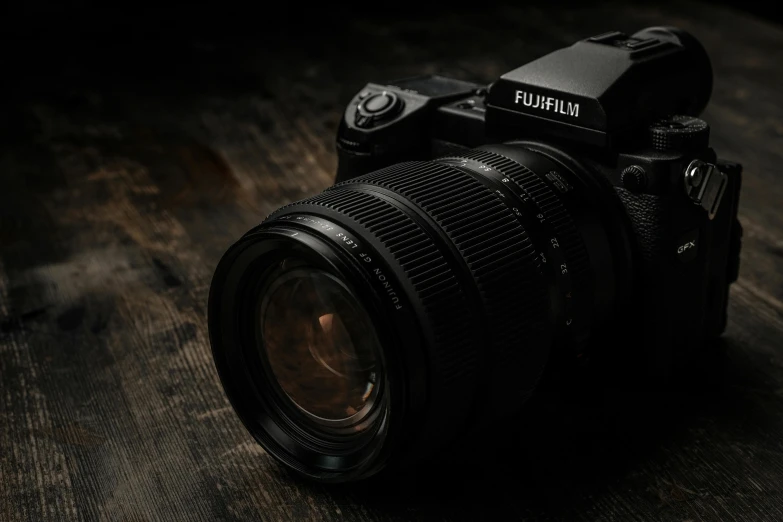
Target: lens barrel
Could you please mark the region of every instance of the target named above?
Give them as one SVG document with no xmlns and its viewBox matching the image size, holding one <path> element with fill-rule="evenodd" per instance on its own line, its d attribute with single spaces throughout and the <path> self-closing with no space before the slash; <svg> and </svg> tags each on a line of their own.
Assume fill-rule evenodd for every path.
<svg viewBox="0 0 783 522">
<path fill-rule="evenodd" d="M 209 328 L 216 366 L 229 399 L 250 432 L 274 457 L 304 475 L 324 481 L 349 481 L 368 477 L 384 468 L 418 460 L 461 433 L 479 430 L 491 421 L 516 412 L 533 391 L 552 352 L 578 358 L 594 325 L 608 314 L 616 299 L 622 240 L 614 239 L 613 218 L 592 175 L 565 155 L 541 145 L 520 143 L 488 146 L 433 161 L 404 162 L 336 185 L 320 194 L 279 209 L 229 249 L 218 266 L 210 291 Z M 340 299 L 293 291 L 290 281 L 273 283 L 292 261 L 296 275 L 305 285 L 313 274 Z M 267 314 L 257 303 L 280 301 L 269 292 L 288 284 L 284 300 L 298 312 Z M 292 339 L 289 356 L 275 372 L 269 356 L 281 353 L 280 339 Z M 331 333 L 335 317 L 357 318 L 336 337 Z M 281 334 L 294 328 L 296 336 Z"/>
</svg>

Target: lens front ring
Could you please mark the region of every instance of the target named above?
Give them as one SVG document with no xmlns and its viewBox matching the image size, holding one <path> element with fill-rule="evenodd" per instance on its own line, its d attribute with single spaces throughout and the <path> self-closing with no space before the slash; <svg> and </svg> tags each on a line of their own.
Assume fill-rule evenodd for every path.
<svg viewBox="0 0 783 522">
<path fill-rule="evenodd" d="M 400 397 L 396 398 L 393 390 L 387 389 L 371 415 L 365 416 L 366 425 L 361 428 L 330 428 L 312 422 L 271 386 L 272 380 L 264 371 L 259 361 L 252 358 L 256 326 L 248 312 L 257 289 L 253 281 L 263 274 L 265 266 L 286 253 L 306 257 L 310 265 L 329 271 L 342 280 L 359 282 L 353 289 L 364 304 L 369 303 L 377 335 L 394 344 L 396 339 L 410 339 L 407 329 L 386 324 L 386 315 L 375 297 L 375 291 L 361 286 L 362 279 L 340 253 L 336 244 L 326 244 L 318 234 L 309 232 L 301 225 L 265 227 L 248 234 L 228 251 L 219 265 L 210 292 L 210 338 L 219 375 L 232 405 L 252 435 L 274 456 L 302 474 L 327 481 L 349 479 L 356 474 L 372 474 L 370 467 L 379 465 L 385 457 L 382 451 L 390 427 L 389 414 L 392 408 L 400 414 L 405 410 Z M 393 359 L 383 361 L 384 369 L 399 383 L 408 379 L 395 374 L 400 367 Z M 325 221 L 313 217 L 314 226 L 331 226 Z M 384 350 L 384 354 L 394 355 L 394 350 Z"/>
</svg>

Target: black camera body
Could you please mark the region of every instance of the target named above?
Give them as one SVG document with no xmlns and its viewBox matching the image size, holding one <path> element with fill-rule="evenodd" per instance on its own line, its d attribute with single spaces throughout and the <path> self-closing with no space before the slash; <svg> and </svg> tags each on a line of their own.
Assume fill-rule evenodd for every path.
<svg viewBox="0 0 783 522">
<path fill-rule="evenodd" d="M 509 72 L 488 87 L 436 75 L 385 83 L 370 83 L 347 105 L 337 138 L 339 183 L 317 194 L 278 209 L 229 248 L 215 270 L 209 297 L 209 329 L 215 364 L 232 405 L 255 439 L 282 463 L 306 476 L 328 482 L 359 481 L 382 471 L 414 467 L 458 440 L 495 441 L 492 427 L 518 412 L 539 386 L 610 384 L 660 383 L 685 374 L 725 328 L 729 285 L 738 275 L 741 229 L 737 216 L 742 167 L 719 159 L 709 144 L 709 126 L 697 117 L 709 101 L 713 79 L 709 57 L 696 39 L 679 29 L 647 28 L 630 37 L 616 31 L 583 40 Z"/>
<path fill-rule="evenodd" d="M 604 213 L 594 217 L 613 230 L 613 254 L 628 261 L 623 266 L 608 264 L 614 272 L 595 285 L 592 292 L 613 294 L 614 310 L 593 310 L 593 315 L 613 318 L 601 326 L 570 327 L 571 352 L 581 357 L 588 334 L 605 345 L 607 335 L 596 335 L 596 327 L 620 344 L 612 354 L 634 352 L 650 374 L 668 376 L 693 360 L 707 340 L 719 336 L 725 328 L 729 285 L 738 277 L 741 228 L 737 215 L 742 170 L 739 164 L 719 159 L 709 144 L 709 126 L 697 117 L 708 102 L 713 87 L 710 60 L 699 42 L 686 33 L 673 28 L 648 28 L 631 36 L 613 31 L 577 42 L 509 72 L 488 87 L 442 76 L 423 76 L 387 83 L 369 83 L 348 104 L 337 136 L 338 182 L 351 181 L 357 176 L 401 162 L 436 159 L 459 166 L 467 161 L 447 159 L 473 148 L 507 154 L 492 147 L 496 144 L 515 144 L 551 161 L 550 165 L 525 165 L 546 172 L 546 181 L 572 209 L 587 199 Z M 563 176 L 559 170 L 588 173 L 577 187 Z M 590 218 L 579 221 L 580 234 L 589 234 Z M 474 168 L 491 169 L 478 154 Z"/>
</svg>

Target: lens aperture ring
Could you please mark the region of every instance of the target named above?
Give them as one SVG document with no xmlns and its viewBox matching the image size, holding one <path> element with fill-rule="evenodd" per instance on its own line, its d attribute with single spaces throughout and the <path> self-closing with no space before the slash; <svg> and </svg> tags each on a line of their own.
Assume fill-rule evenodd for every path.
<svg viewBox="0 0 783 522">
<path fill-rule="evenodd" d="M 567 271 L 570 282 L 570 289 L 564 288 L 567 301 L 582 299 L 586 301 L 590 299 L 590 264 L 588 254 L 573 219 L 561 199 L 550 185 L 551 180 L 545 181 L 536 173 L 515 161 L 496 153 L 477 149 L 458 155 L 485 164 L 500 172 L 519 186 L 535 203 L 553 229 L 567 262 L 566 267 L 555 267 L 558 269 Z M 580 317 L 567 317 L 567 326 L 571 326 L 570 321 L 582 319 Z M 539 238 L 533 237 L 534 242 L 539 242 Z M 540 242 L 546 242 L 546 238 L 540 238 Z"/>
<path fill-rule="evenodd" d="M 572 291 L 570 275 L 566 269 L 567 263 L 554 230 L 535 201 L 527 195 L 524 190 L 504 174 L 482 162 L 460 156 L 440 158 L 436 162 L 453 165 L 471 174 L 504 199 L 522 225 L 529 233 L 537 250 L 535 258 L 535 262 L 544 275 L 547 276 L 553 298 L 551 316 L 555 324 L 570 324 L 572 315 L 570 295 Z"/>
</svg>

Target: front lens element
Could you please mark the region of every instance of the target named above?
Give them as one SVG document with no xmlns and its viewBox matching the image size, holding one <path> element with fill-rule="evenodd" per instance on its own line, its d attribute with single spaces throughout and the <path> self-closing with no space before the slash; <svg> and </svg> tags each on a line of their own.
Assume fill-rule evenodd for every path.
<svg viewBox="0 0 783 522">
<path fill-rule="evenodd" d="M 380 385 L 381 368 L 379 344 L 371 321 L 365 309 L 341 282 L 326 272 L 310 267 L 285 268 L 293 264 L 290 259 L 282 262 L 259 297 L 259 349 L 280 389 L 300 409 L 320 424 L 343 425 L 360 422 L 369 413 Z"/>
</svg>

